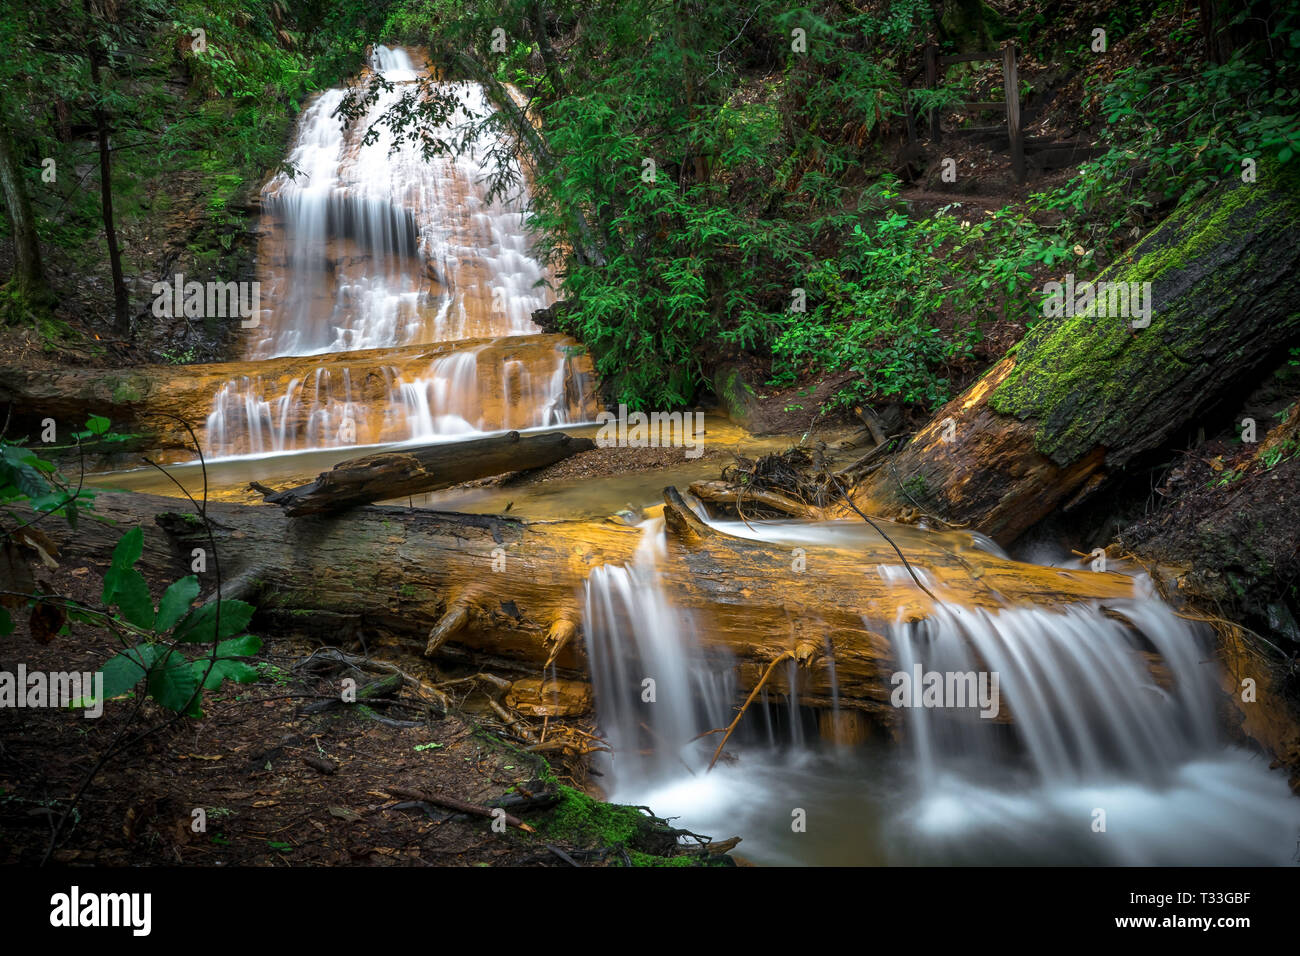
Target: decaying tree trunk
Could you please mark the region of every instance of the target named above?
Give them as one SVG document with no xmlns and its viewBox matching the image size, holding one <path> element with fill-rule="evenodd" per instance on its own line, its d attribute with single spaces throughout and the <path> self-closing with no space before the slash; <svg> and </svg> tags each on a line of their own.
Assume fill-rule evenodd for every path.
<svg viewBox="0 0 1300 956">
<path fill-rule="evenodd" d="M 1133 327 L 1133 318 L 1114 315 L 1110 307 L 1052 319 L 1046 319 L 984 377 L 947 405 L 893 458 L 853 488 L 854 503 L 869 514 L 894 515 L 916 511 L 977 528 L 1006 544 L 1058 507 L 1069 508 L 1096 490 L 1108 476 L 1142 453 L 1162 446 L 1256 377 L 1288 345 L 1300 340 L 1300 286 L 1294 281 L 1300 258 L 1293 232 L 1300 215 L 1298 174 L 1265 166 L 1257 183 L 1244 184 L 1198 201 L 1174 214 L 1099 278 L 1098 282 L 1149 283 L 1154 300 L 1149 327 Z M 848 517 L 853 511 L 843 503 L 828 513 Z"/>
<path fill-rule="evenodd" d="M 214 588 L 216 567 L 259 607 L 261 624 L 317 631 L 336 642 L 366 627 L 399 635 L 431 655 L 494 664 L 534 680 L 553 659 L 562 679 L 583 680 L 587 671 L 581 628 L 582 587 L 592 567 L 630 562 L 643 532 L 615 522 L 539 521 L 371 506 L 330 517 L 290 518 L 274 507 L 214 503 L 208 507 L 216 555 L 203 522 L 174 499 L 142 494 L 101 493 L 94 510 L 115 524 L 83 520 L 76 531 L 51 518 L 40 526 L 58 548 L 57 561 L 88 561 L 102 566 L 124 527 L 145 527 L 144 567 L 167 577 L 190 573 L 195 548 L 206 553 L 205 596 Z M 801 703 L 825 707 L 831 704 L 832 658 L 841 707 L 897 718 L 888 702 L 893 664 L 886 628 L 899 617 L 916 620 L 932 610 L 932 601 L 908 580 L 878 573 L 877 566 L 898 564 L 894 551 L 884 546 L 857 551 L 807 548 L 802 570 L 787 547 L 732 537 L 704 525 L 670 488 L 666 493 L 667 555 L 661 568 L 672 603 L 693 615 L 704 654 L 735 657 L 741 690 L 752 689 L 772 659 L 793 652 Z M 1115 601 L 1132 596 L 1132 582 L 1122 575 L 1046 568 L 1000 559 L 986 552 L 946 545 L 909 548 L 910 562 L 927 573 L 938 598 L 993 609 L 1006 602 L 1051 605 L 1074 601 Z M 778 668 L 766 686 L 778 691 L 787 685 L 786 668 Z M 513 695 L 518 706 L 528 705 L 519 685 Z M 545 713 L 545 695 L 531 711 Z"/>
<path fill-rule="evenodd" d="M 556 432 L 522 437 L 513 431 L 506 434 L 380 453 L 341 462 L 309 484 L 276 492 L 255 485 L 269 503 L 280 506 L 290 516 L 335 513 L 359 505 L 438 490 L 461 483 L 508 472 L 540 468 L 596 447 L 593 440 Z"/>
</svg>

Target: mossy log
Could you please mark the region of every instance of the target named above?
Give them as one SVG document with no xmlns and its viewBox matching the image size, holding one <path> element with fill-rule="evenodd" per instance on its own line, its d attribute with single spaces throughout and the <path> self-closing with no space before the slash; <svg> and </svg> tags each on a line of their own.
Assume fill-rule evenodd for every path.
<svg viewBox="0 0 1300 956">
<path fill-rule="evenodd" d="M 1263 166 L 1258 181 L 1215 193 L 1178 210 L 1096 280 L 1100 283 L 1150 283 L 1152 309 L 1149 327 L 1114 312 L 1115 304 L 1100 298 L 1077 314 L 1043 320 L 1013 351 L 964 393 L 949 403 L 889 462 L 853 488 L 854 503 L 869 514 L 892 515 L 918 511 L 984 531 L 1006 544 L 1058 507 L 1069 508 L 1096 491 L 1108 477 L 1145 452 L 1160 448 L 1203 421 L 1222 401 L 1238 394 L 1300 339 L 1300 246 L 1292 235 L 1300 214 L 1300 173 Z M 852 510 L 843 505 L 829 509 L 832 516 L 849 516 Z"/>
<path fill-rule="evenodd" d="M 114 524 L 82 519 L 76 531 L 53 519 L 41 524 L 58 549 L 57 560 L 103 564 L 124 527 L 145 527 L 144 568 L 164 578 L 189 574 L 195 549 L 216 550 L 200 579 L 209 598 L 218 562 L 225 581 L 253 582 L 243 596 L 259 606 L 258 626 L 318 631 L 325 640 L 338 641 L 353 633 L 380 630 L 441 658 L 476 661 L 524 677 L 540 677 L 552 659 L 562 679 L 584 681 L 588 670 L 580 632 L 583 585 L 592 567 L 632 561 L 643 531 L 612 521 L 540 521 L 369 505 L 332 517 L 289 518 L 276 507 L 219 503 L 208 505 L 209 528 L 175 499 L 143 494 L 101 493 L 94 510 Z M 885 544 L 853 551 L 810 547 L 797 563 L 788 547 L 732 537 L 700 522 L 673 489 L 666 489 L 664 513 L 668 549 L 661 568 L 674 604 L 693 615 L 704 655 L 729 654 L 737 661 L 741 692 L 751 689 L 774 658 L 793 652 L 800 700 L 810 706 L 830 706 L 833 678 L 837 676 L 841 706 L 894 720 L 897 712 L 888 703 L 893 666 L 887 626 L 898 618 L 919 619 L 932 611 L 932 600 L 908 580 L 877 570 L 898 560 Z M 931 590 L 942 600 L 989 608 L 1031 603 L 1049 607 L 1069 602 L 1122 600 L 1133 596 L 1132 581 L 1124 575 L 1046 568 L 1002 559 L 986 552 L 937 544 L 909 548 L 909 559 L 929 576 Z M 787 668 L 777 668 L 767 686 L 778 691 L 787 686 Z"/>
</svg>

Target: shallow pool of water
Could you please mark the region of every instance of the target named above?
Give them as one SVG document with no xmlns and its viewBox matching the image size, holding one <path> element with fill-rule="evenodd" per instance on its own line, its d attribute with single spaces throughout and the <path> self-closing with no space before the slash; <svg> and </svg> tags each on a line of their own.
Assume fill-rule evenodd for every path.
<svg viewBox="0 0 1300 956">
<path fill-rule="evenodd" d="M 924 790 L 906 753 L 882 745 L 849 752 L 742 752 L 736 763 L 656 785 L 614 790 L 612 800 L 653 807 L 657 815 L 675 817 L 674 825 L 718 839 L 741 835 L 737 855 L 762 865 L 1289 865 L 1300 855 L 1300 802 L 1290 794 L 1284 775 L 1268 769 L 1265 760 L 1234 748 L 1184 764 L 1160 787 L 1118 779 L 1079 785 L 1040 786 L 1029 775 L 1008 774 L 998 787 L 972 783 L 969 775 L 951 772 Z M 796 810 L 805 810 L 806 831 L 794 831 Z M 1093 830 L 1098 809 L 1105 811 L 1105 831 Z"/>
</svg>

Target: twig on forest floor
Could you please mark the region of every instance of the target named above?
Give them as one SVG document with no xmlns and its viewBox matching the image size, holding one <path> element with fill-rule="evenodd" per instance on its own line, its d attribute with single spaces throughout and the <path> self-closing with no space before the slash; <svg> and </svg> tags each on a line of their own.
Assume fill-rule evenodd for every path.
<svg viewBox="0 0 1300 956">
<path fill-rule="evenodd" d="M 454 797 L 402 787 L 386 786 L 385 790 L 393 795 L 423 802 L 477 816 L 494 819 L 500 814 L 508 824 L 529 833 L 536 833 L 535 828 L 499 808 L 492 808 L 468 802 Z"/>
</svg>

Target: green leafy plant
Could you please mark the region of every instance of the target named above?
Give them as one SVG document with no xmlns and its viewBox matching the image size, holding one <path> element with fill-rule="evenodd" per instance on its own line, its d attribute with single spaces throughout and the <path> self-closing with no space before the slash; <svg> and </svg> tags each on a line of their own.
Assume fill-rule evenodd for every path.
<svg viewBox="0 0 1300 956">
<path fill-rule="evenodd" d="M 149 697 L 165 708 L 192 716 L 200 716 L 203 691 L 218 688 L 225 679 L 242 683 L 257 681 L 260 673 L 243 659 L 255 656 L 261 647 L 260 639 L 245 632 L 255 608 L 240 600 L 225 599 L 191 607 L 199 592 L 198 578 L 191 575 L 170 584 L 155 608 L 146 581 L 134 565 L 142 555 L 143 532 L 136 527 L 124 534 L 115 548 L 104 581 L 102 601 L 110 610 L 110 623 L 128 646 L 102 666 L 105 699 L 120 696 L 144 681 Z M 101 623 L 95 614 L 77 610 L 74 615 L 87 623 Z M 186 653 L 187 646 L 211 645 L 211 649 L 195 656 Z"/>
<path fill-rule="evenodd" d="M 40 452 L 76 448 L 81 450 L 114 445 L 134 436 L 113 432 L 109 418 L 91 414 L 84 430 L 73 432 L 73 445 L 48 445 L 32 448 L 0 435 L 0 510 L 13 524 L 12 528 L 0 525 L 0 550 L 11 571 L 16 571 L 22 560 L 15 548 L 19 538 L 26 539 L 25 530 L 48 517 L 60 517 L 75 529 L 83 511 L 93 507 L 96 491 L 62 475 L 55 463 L 43 457 Z M 25 604 L 31 607 L 53 597 L 32 593 L 6 593 L 0 597 L 0 637 L 13 632 L 15 626 L 10 612 Z M 26 503 L 35 514 L 32 518 L 19 517 L 12 506 Z M 11 574 L 14 587 L 24 581 L 30 590 L 34 585 L 28 574 Z"/>
<path fill-rule="evenodd" d="M 203 691 L 217 689 L 225 679 L 240 683 L 258 680 L 261 674 L 245 661 L 259 652 L 262 641 L 246 631 L 255 608 L 243 601 L 224 599 L 192 607 L 200 591 L 198 578 L 192 574 L 169 584 L 155 606 L 147 581 L 135 566 L 143 554 L 143 530 L 138 527 L 126 531 L 116 544 L 103 583 L 100 608 L 57 595 L 36 591 L 5 594 L 5 605 L 0 607 L 0 635 L 10 634 L 15 627 L 9 611 L 17 605 L 51 605 L 69 621 L 110 629 L 123 642 L 123 649 L 100 668 L 106 700 L 127 694 L 144 681 L 147 695 L 162 707 L 191 716 L 200 716 Z M 0 505 L 16 527 L 0 529 L 5 558 L 14 567 L 22 560 L 13 549 L 14 537 L 48 515 L 61 517 L 75 527 L 81 509 L 93 503 L 94 492 L 64 477 L 56 466 L 33 450 L 0 438 Z M 130 437 L 113 433 L 109 419 L 92 414 L 84 430 L 73 433 L 76 446 L 48 446 L 66 448 L 110 444 Z M 10 506 L 26 501 L 36 518 L 23 520 Z"/>
<path fill-rule="evenodd" d="M 1266 450 L 1260 457 L 1266 469 L 1270 470 L 1279 464 L 1293 456 L 1300 447 L 1300 440 L 1293 439 Z"/>
<path fill-rule="evenodd" d="M 1219 488 L 1228 486 L 1243 477 L 1244 471 L 1240 471 L 1233 469 L 1226 469 L 1209 482 L 1209 487 Z"/>
<path fill-rule="evenodd" d="M 1072 256 L 1069 222 L 1050 229 L 1036 225 L 1023 211 L 1008 207 L 973 223 L 959 220 L 946 207 L 928 218 L 914 219 L 896 207 L 897 186 L 884 176 L 867 193 L 869 208 L 838 247 L 838 253 L 811 264 L 806 278 L 808 313 L 785 313 L 779 320 L 780 333 L 772 345 L 774 385 L 790 385 L 812 369 L 851 370 L 859 376 L 833 398 L 835 404 L 850 405 L 890 395 L 902 401 L 932 406 L 950 397 L 945 369 L 972 356 L 985 322 L 1008 318 L 1033 324 L 1041 304 L 1034 290 L 1038 272 Z M 948 328 L 940 328 L 940 316 L 953 316 Z"/>
<path fill-rule="evenodd" d="M 1111 232 L 1149 217 L 1157 205 L 1185 205 L 1219 182 L 1241 178 L 1244 162 L 1288 164 L 1300 151 L 1300 47 L 1294 41 L 1299 13 L 1283 13 L 1272 34 L 1273 64 L 1266 66 L 1244 49 L 1237 49 L 1226 63 L 1199 67 L 1193 72 L 1164 66 L 1134 66 L 1121 69 L 1111 79 L 1091 81 L 1086 89 L 1105 121 L 1100 142 L 1108 148 L 1102 156 L 1081 166 L 1078 175 L 1048 198 L 1047 206 L 1100 217 Z"/>
<path fill-rule="evenodd" d="M 26 501 L 35 512 L 62 517 L 75 527 L 80 507 L 89 506 L 96 493 L 79 482 L 70 482 L 60 474 L 56 465 L 39 454 L 37 450 L 0 436 L 0 507 Z M 73 433 L 75 445 L 44 445 L 46 451 L 64 450 L 70 447 L 93 448 L 98 444 L 110 445 L 128 440 L 135 436 L 112 432 L 110 419 L 97 415 L 90 415 L 84 430 Z"/>
</svg>

